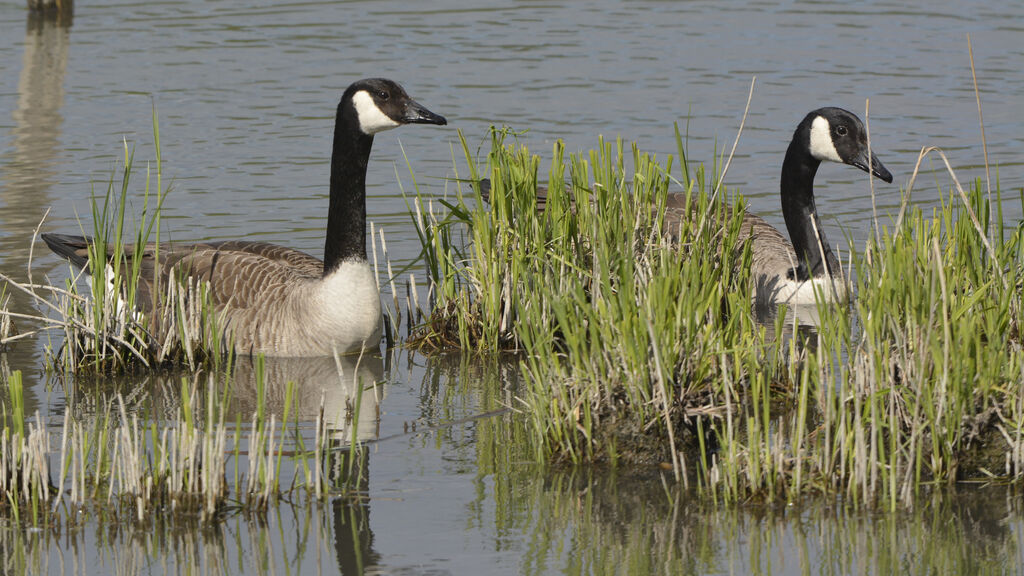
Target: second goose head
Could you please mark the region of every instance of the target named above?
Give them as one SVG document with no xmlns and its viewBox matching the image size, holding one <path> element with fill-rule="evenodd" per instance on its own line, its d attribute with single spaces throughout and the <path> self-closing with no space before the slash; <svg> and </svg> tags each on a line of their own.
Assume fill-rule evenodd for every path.
<svg viewBox="0 0 1024 576">
<path fill-rule="evenodd" d="M 892 182 L 893 176 L 879 161 L 872 152 L 869 156 L 867 132 L 861 120 L 854 114 L 841 108 L 827 107 L 810 112 L 805 118 L 797 132 L 807 125 L 808 149 L 812 156 L 820 161 L 830 161 L 849 164 L 873 175 L 888 183 Z"/>
<path fill-rule="evenodd" d="M 832 252 L 817 215 L 813 191 L 813 180 L 820 163 L 826 161 L 841 163 L 857 167 L 888 183 L 893 181 L 892 175 L 868 148 L 867 132 L 861 120 L 853 113 L 838 107 L 824 107 L 810 112 L 797 127 L 786 154 L 782 169 L 781 188 L 782 207 L 786 223 L 798 261 L 797 266 L 793 271 L 793 280 L 803 280 L 828 274 L 835 274 L 838 270 L 838 260 Z"/>
</svg>

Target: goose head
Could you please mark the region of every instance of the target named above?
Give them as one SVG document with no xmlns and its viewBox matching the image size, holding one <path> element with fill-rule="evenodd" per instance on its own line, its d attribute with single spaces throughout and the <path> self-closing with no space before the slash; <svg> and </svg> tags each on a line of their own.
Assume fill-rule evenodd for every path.
<svg viewBox="0 0 1024 576">
<path fill-rule="evenodd" d="M 399 84 L 391 80 L 380 78 L 371 78 L 358 81 L 349 86 L 342 98 L 341 104 L 343 114 L 348 115 L 361 133 L 368 136 L 406 124 L 425 124 L 446 125 L 447 121 L 444 117 L 432 112 L 411 98 Z"/>
<path fill-rule="evenodd" d="M 892 182 L 893 178 L 890 172 L 884 167 L 873 153 L 868 153 L 867 132 L 861 120 L 854 114 L 841 108 L 828 107 L 811 111 L 800 125 L 807 131 L 807 144 L 810 155 L 818 161 L 831 161 L 851 165 L 871 174 L 888 183 Z"/>
</svg>

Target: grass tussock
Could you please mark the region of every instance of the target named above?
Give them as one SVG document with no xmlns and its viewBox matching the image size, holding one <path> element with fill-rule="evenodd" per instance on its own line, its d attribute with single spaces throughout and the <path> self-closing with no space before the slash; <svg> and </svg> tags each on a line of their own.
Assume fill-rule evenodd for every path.
<svg viewBox="0 0 1024 576">
<path fill-rule="evenodd" d="M 965 480 L 1020 481 L 1024 476 L 1021 459 L 1024 449 L 1024 356 L 1020 334 L 1024 288 L 1024 227 L 1009 228 L 1004 225 L 1001 194 L 990 197 L 978 181 L 966 192 L 950 170 L 952 187 L 944 202 L 929 215 L 910 207 L 898 222 L 868 240 L 863 251 L 854 255 L 856 298 L 851 307 L 825 308 L 813 352 L 807 355 L 797 393 L 799 409 L 770 423 L 764 418 L 756 423 L 765 434 L 772 429 L 787 440 L 776 448 L 719 428 L 727 440 L 720 463 L 746 480 L 723 483 L 731 497 L 743 497 L 762 488 L 792 497 L 809 490 L 841 493 L 855 500 L 883 503 L 891 508 L 912 504 L 923 488 Z"/>
<path fill-rule="evenodd" d="M 474 184 L 472 196 L 447 203 L 442 217 L 418 198 L 414 214 L 426 256 L 433 310 L 411 343 L 426 349 L 511 350 L 521 352 L 527 387 L 519 400 L 533 431 L 539 459 L 661 464 L 674 470 L 677 479 L 718 501 L 789 501 L 809 493 L 838 494 L 860 503 L 908 505 L 926 488 L 968 478 L 1018 480 L 1024 477 L 1024 356 L 1020 347 L 1024 282 L 1024 228 L 1003 225 L 1001 194 L 985 195 L 979 182 L 965 192 L 950 169 L 952 191 L 930 216 L 909 206 L 849 258 L 855 296 L 851 305 L 819 305 L 816 330 L 793 330 L 780 312 L 770 330 L 755 323 L 750 301 L 749 250 L 738 240 L 740 204 L 726 205 L 702 167 L 691 171 L 680 139 L 681 179 L 671 179 L 672 157 L 664 163 L 633 148 L 601 142 L 596 150 L 565 159 L 559 144 L 552 153 L 547 204 L 536 210 L 539 159 L 498 130 L 485 166 L 492 185 L 489 207 Z M 670 187 L 686 196 L 690 210 L 675 241 L 665 241 L 664 198 Z M 471 183 L 482 177 L 463 140 Z M 767 336 L 797 334 L 788 339 Z"/>
<path fill-rule="evenodd" d="M 155 175 L 147 165 L 141 193 L 133 193 L 134 151 L 125 146 L 120 178 L 113 173 L 103 195 L 93 196 L 90 206 L 92 226 L 82 234 L 91 238 L 86 266 L 80 270 L 72 267 L 70 278 L 62 283 L 34 282 L 30 261 L 27 282 L 2 276 L 10 289 L 24 292 L 32 298 L 41 314 L 26 314 L 4 311 L 5 319 L 22 318 L 40 327 L 16 336 L 21 339 L 42 332 L 64 336 L 59 346 L 51 347 L 47 355 L 50 367 L 69 372 L 117 373 L 131 370 L 183 364 L 193 369 L 217 364 L 230 348 L 218 326 L 218 319 L 203 284 L 184 279 L 160 280 L 159 267 L 153 266 L 154 278 L 143 278 L 143 261 L 148 250 L 156 245 L 155 257 L 159 259 L 160 213 L 168 190 L 162 189 L 162 166 L 157 125 L 154 114 Z M 137 302 L 141 283 L 148 283 L 154 296 L 154 302 Z M 135 202 L 141 202 L 142 208 L 138 215 L 129 214 L 126 207 Z"/>
<path fill-rule="evenodd" d="M 566 159 L 559 143 L 554 147 L 544 210 L 537 211 L 537 175 L 540 159 L 518 144 L 507 144 L 508 132 L 495 131 L 486 169 L 491 182 L 490 205 L 484 203 L 476 186 L 472 198 L 460 198 L 443 218 L 420 210 L 416 216 L 427 259 L 435 310 L 412 343 L 425 348 L 457 347 L 525 352 L 523 366 L 529 377 L 523 400 L 534 424 L 539 454 L 578 461 L 618 459 L 626 449 L 630 460 L 673 461 L 678 473 L 684 464 L 677 459 L 693 417 L 710 408 L 709 399 L 746 380 L 751 368 L 770 375 L 772 385 L 786 378 L 779 352 L 754 322 L 749 295 L 749 250 L 739 239 L 742 205 L 712 200 L 718 186 L 700 166 L 691 172 L 679 137 L 680 179 L 672 178 L 673 156 L 663 163 L 632 144 L 599 142 L 598 149 Z M 687 208 L 676 239 L 666 238 L 665 199 L 670 187 L 682 188 Z M 471 183 L 481 176 L 464 142 Z M 663 447 L 652 453 L 645 448 L 652 440 Z"/>
</svg>

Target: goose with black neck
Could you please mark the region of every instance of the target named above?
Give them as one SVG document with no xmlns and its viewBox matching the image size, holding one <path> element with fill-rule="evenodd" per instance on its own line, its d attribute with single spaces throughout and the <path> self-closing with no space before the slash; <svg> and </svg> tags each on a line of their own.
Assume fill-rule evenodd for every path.
<svg viewBox="0 0 1024 576">
<path fill-rule="evenodd" d="M 756 303 L 760 305 L 777 304 L 813 304 L 820 296 L 829 302 L 846 298 L 845 279 L 841 277 L 840 264 L 821 224 L 816 207 L 813 186 L 817 171 L 822 162 L 835 162 L 854 166 L 888 183 L 893 181 L 892 175 L 869 149 L 866 130 L 860 119 L 850 111 L 835 107 L 826 107 L 809 112 L 796 129 L 787 150 L 781 172 L 780 195 L 784 218 L 791 241 L 787 241 L 780 232 L 758 216 L 748 213 L 744 215 L 741 238 L 751 238 L 752 268 Z"/>
<path fill-rule="evenodd" d="M 381 305 L 373 268 L 366 259 L 366 171 L 375 133 L 407 124 L 445 125 L 447 120 L 417 103 L 395 81 L 379 78 L 359 80 L 347 87 L 337 107 L 330 177 L 330 199 L 323 261 L 305 253 L 279 245 L 243 240 L 190 244 L 149 245 L 142 251 L 137 301 L 144 314 L 157 309 L 170 278 L 208 283 L 210 298 L 223 329 L 239 353 L 294 357 L 352 353 L 379 348 L 381 333 Z M 41 235 L 51 249 L 80 267 L 88 267 L 89 237 L 56 234 Z"/>
<path fill-rule="evenodd" d="M 785 222 L 792 241 L 787 240 L 779 231 L 757 215 L 746 212 L 743 217 L 739 239 L 742 243 L 750 239 L 752 255 L 751 273 L 754 283 L 752 298 L 759 309 L 765 311 L 775 304 L 803 305 L 816 303 L 819 294 L 826 301 L 843 300 L 846 295 L 845 280 L 841 276 L 840 264 L 822 228 L 816 207 L 813 186 L 815 175 L 821 163 L 827 161 L 847 164 L 859 168 L 888 183 L 892 182 L 892 175 L 869 149 L 865 126 L 856 115 L 842 108 L 826 107 L 809 112 L 798 126 L 791 140 L 782 166 L 781 183 L 781 200 Z M 667 237 L 679 241 L 681 225 L 688 217 L 689 202 L 686 194 L 670 193 L 666 199 L 665 225 Z M 540 186 L 537 191 L 537 210 L 543 211 L 548 190 Z M 490 180 L 481 180 L 480 185 L 483 200 L 489 202 Z"/>
</svg>

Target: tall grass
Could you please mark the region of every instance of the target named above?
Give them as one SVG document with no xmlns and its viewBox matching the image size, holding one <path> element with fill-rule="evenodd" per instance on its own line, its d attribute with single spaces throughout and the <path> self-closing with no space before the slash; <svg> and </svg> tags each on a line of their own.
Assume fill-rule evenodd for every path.
<svg viewBox="0 0 1024 576">
<path fill-rule="evenodd" d="M 757 325 L 750 304 L 749 247 L 738 238 L 742 204 L 709 200 L 717 185 L 700 166 L 691 171 L 680 139 L 681 179 L 670 178 L 673 157 L 662 163 L 632 147 L 600 141 L 597 149 L 565 159 L 560 144 L 553 148 L 546 205 L 536 210 L 540 159 L 498 130 L 482 171 L 463 142 L 473 196 L 445 204 L 447 212 L 440 216 L 419 198 L 414 212 L 430 275 L 433 312 L 412 343 L 428 349 L 457 348 L 520 351 L 527 384 L 519 402 L 533 428 L 538 459 L 665 464 L 683 482 L 716 500 L 734 502 L 753 498 L 789 501 L 811 492 L 837 493 L 856 503 L 908 506 L 927 487 L 967 478 L 1021 479 L 1024 450 L 1024 356 L 1021 345 L 1024 227 L 1008 228 L 1003 224 L 1001 195 L 990 201 L 977 182 L 967 193 L 958 184 L 930 217 L 911 208 L 849 256 L 856 297 L 852 305 L 819 305 L 820 326 L 809 332 L 791 324 L 781 309 L 772 326 Z M 670 188 L 685 195 L 688 207 L 677 238 L 665 239 L 664 198 Z M 490 206 L 484 203 L 477 185 L 483 171 L 491 180 Z"/>
<path fill-rule="evenodd" d="M 133 174 L 136 170 L 134 150 L 125 143 L 120 174 L 112 173 L 103 194 L 93 195 L 90 201 L 91 226 L 83 228 L 83 234 L 92 238 L 88 248 L 88 263 L 84 270 L 73 270 L 63 286 L 48 283 L 34 284 L 30 261 L 27 282 L 20 282 L 1 274 L 9 287 L 29 294 L 43 313 L 36 315 L 4 311 L 4 318 L 26 318 L 42 328 L 20 336 L 29 336 L 39 331 L 63 333 L 63 341 L 47 354 L 50 365 L 63 371 L 105 373 L 130 371 L 135 368 L 184 364 L 193 369 L 205 365 L 216 365 L 230 348 L 218 326 L 219 320 L 210 303 L 205 284 L 182 278 L 162 281 L 159 266 L 150 266 L 153 277 L 144 277 L 144 256 L 151 248 L 153 261 L 160 258 L 160 214 L 169 189 L 163 188 L 159 130 L 154 110 L 155 171 L 147 164 L 141 192 L 134 192 Z M 153 302 L 137 302 L 141 283 L 150 284 Z M 141 212 L 130 215 L 127 207 L 141 202 Z"/>
<path fill-rule="evenodd" d="M 0 494 L 4 495 L 0 503 L 0 512 L 7 511 L 16 522 L 23 522 L 38 527 L 46 522 L 46 509 L 51 497 L 51 489 L 48 460 L 45 456 L 49 438 L 44 424 L 26 424 L 21 371 L 15 371 L 9 378 L 8 385 L 10 409 L 4 406 L 4 426 L 0 436 Z M 40 421 L 37 413 L 35 421 Z"/>
<path fill-rule="evenodd" d="M 1024 227 L 1007 228 L 1003 223 L 1001 193 L 990 202 L 979 180 L 965 193 L 954 180 L 955 186 L 930 216 L 912 207 L 906 217 L 867 241 L 864 250 L 853 255 L 857 297 L 851 307 L 823 308 L 818 335 L 800 370 L 797 410 L 774 416 L 752 409 L 754 426 L 773 429 L 783 440 L 773 444 L 733 434 L 726 424 L 715 428 L 724 441 L 716 464 L 730 473 L 719 475 L 717 483 L 729 498 L 746 498 L 753 494 L 791 499 L 809 491 L 835 492 L 852 500 L 893 507 L 912 505 L 927 488 L 964 480 L 1015 481 L 1022 480 L 1024 376 L 1021 330 L 1024 278 Z"/>
<path fill-rule="evenodd" d="M 335 496 L 351 496 L 363 490 L 366 469 L 338 471 L 338 462 L 365 461 L 364 440 L 354 434 L 360 418 L 360 401 L 365 387 L 377 385 L 365 379 L 366 371 L 338 373 L 335 385 L 354 391 L 353 408 L 346 414 L 326 414 L 323 406 L 311 416 L 305 407 L 301 421 L 297 412 L 297 387 L 289 382 L 283 399 L 269 399 L 267 386 L 284 386 L 280 381 L 269 382 L 260 357 L 254 383 L 237 382 L 232 375 L 216 371 L 178 377 L 169 375 L 167 385 L 155 384 L 173 397 L 171 409 L 158 406 L 154 395 L 130 405 L 120 392 L 108 397 L 96 393 L 85 409 L 70 401 L 60 431 L 52 436 L 38 414 L 32 422 L 25 417 L 18 371 L 9 379 L 10 402 L 0 443 L 0 515 L 9 514 L 15 522 L 61 526 L 92 518 L 105 522 L 151 523 L 154 512 L 160 509 L 179 518 L 207 523 L 235 513 L 265 514 L 281 497 L 304 497 L 317 502 Z M 250 413 L 229 418 L 228 409 L 239 386 L 254 385 L 257 397 Z M 341 442 L 336 436 L 337 428 L 353 431 Z M 331 385 L 319 379 L 314 386 Z"/>
<path fill-rule="evenodd" d="M 680 137 L 681 180 L 672 178 L 673 156 L 662 162 L 633 145 L 600 141 L 596 150 L 566 158 L 560 143 L 553 148 L 544 210 L 537 211 L 537 184 L 540 159 L 510 139 L 508 131 L 494 131 L 486 169 L 491 184 L 489 204 L 483 203 L 478 185 L 473 184 L 473 199 L 460 198 L 443 218 L 421 210 L 415 215 L 427 258 L 435 311 L 413 342 L 428 349 L 456 345 L 464 348 L 522 351 L 529 384 L 523 400 L 535 428 L 539 456 L 574 460 L 617 459 L 627 449 L 629 459 L 666 459 L 681 476 L 683 437 L 693 425 L 690 415 L 702 412 L 710 397 L 746 378 L 748 368 L 765 364 L 771 377 L 781 376 L 782 357 L 753 320 L 749 295 L 749 249 L 738 239 L 743 205 L 710 201 L 717 182 L 700 166 L 690 171 Z M 687 208 L 675 239 L 666 238 L 665 199 L 670 187 L 682 186 Z M 476 183 L 482 175 L 463 139 L 469 182 Z M 660 444 L 653 454 L 646 449 Z"/>
</svg>

